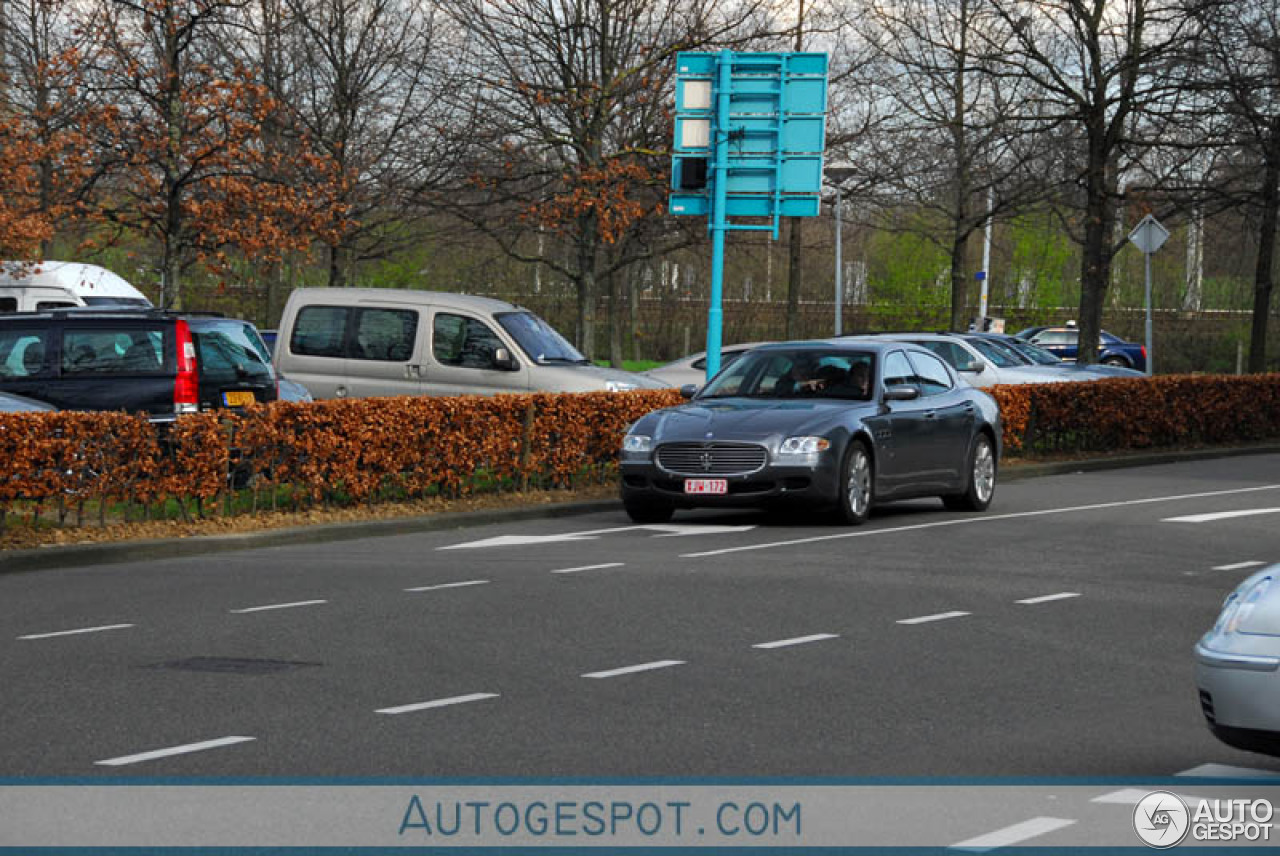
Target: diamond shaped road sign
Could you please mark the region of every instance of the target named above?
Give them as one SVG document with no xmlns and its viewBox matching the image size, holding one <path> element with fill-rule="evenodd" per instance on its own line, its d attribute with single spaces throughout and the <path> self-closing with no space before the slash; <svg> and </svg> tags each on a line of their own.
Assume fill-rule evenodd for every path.
<svg viewBox="0 0 1280 856">
<path fill-rule="evenodd" d="M 1132 231 L 1128 236 L 1130 241 L 1144 254 L 1151 254 L 1160 249 L 1169 237 L 1169 231 L 1152 216 L 1148 213 Z"/>
</svg>

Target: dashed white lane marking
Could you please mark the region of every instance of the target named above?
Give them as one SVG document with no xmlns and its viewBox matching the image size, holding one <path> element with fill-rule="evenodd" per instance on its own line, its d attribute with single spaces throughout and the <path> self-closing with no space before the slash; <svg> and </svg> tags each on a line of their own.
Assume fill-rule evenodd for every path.
<svg viewBox="0 0 1280 856">
<path fill-rule="evenodd" d="M 942 613 L 898 620 L 896 624 L 913 625 L 945 620 L 971 615 L 971 613 L 962 611 L 953 611 Z"/>
<path fill-rule="evenodd" d="M 549 573 L 556 574 L 569 574 L 595 570 L 599 570 L 619 567 L 623 567 L 625 563 L 617 562 L 592 565 L 553 570 Z"/>
<path fill-rule="evenodd" d="M 1222 778 L 1246 778 L 1273 779 L 1280 778 L 1280 770 L 1271 770 L 1233 766 L 1213 763 L 1208 763 L 1174 774 L 1181 777 Z"/>
<path fill-rule="evenodd" d="M 1079 597 L 1080 593 L 1070 592 L 1061 592 L 1047 595 L 1029 598 L 1016 601 L 1017 604 L 1030 605 L 1039 604 Z"/>
<path fill-rule="evenodd" d="M 132 628 L 136 625 L 129 623 L 125 623 L 52 632 L 23 635 L 16 638 L 20 641 L 45 639 L 52 638 Z"/>
<path fill-rule="evenodd" d="M 604 679 L 682 665 L 687 661 L 673 660 L 661 660 L 608 670 L 582 674 L 581 678 Z"/>
<path fill-rule="evenodd" d="M 315 605 L 327 604 L 328 600 L 309 600 L 305 601 L 266 605 L 240 609 L 229 610 L 233 614 L 244 614 L 275 610 L 294 608 Z"/>
<path fill-rule="evenodd" d="M 758 649 L 774 649 L 805 644 L 839 638 L 837 634 L 821 633 L 806 636 L 761 643 L 754 644 L 752 647 Z"/>
<path fill-rule="evenodd" d="M 396 715 L 462 704 L 500 697 L 497 693 L 474 693 L 465 695 L 410 704 L 376 710 L 377 714 Z"/>
<path fill-rule="evenodd" d="M 1091 798 L 1090 803 L 1131 806 L 1135 806 L 1152 793 L 1152 789 L 1132 789 L 1126 788 Z M 1193 803 L 1210 799 L 1206 797 L 1199 797 L 1178 792 L 1176 795 L 1187 803 Z"/>
<path fill-rule="evenodd" d="M 463 581 L 439 584 L 410 588 L 403 590 L 406 592 L 423 592 L 466 587 L 488 584 L 490 580 L 471 580 L 467 581 Z"/>
<path fill-rule="evenodd" d="M 174 756 L 197 752 L 252 741 L 257 738 L 244 736 L 231 736 L 211 740 L 177 746 L 94 762 L 97 766 L 124 766 Z"/>
<path fill-rule="evenodd" d="M 1235 518 L 1280 513 L 1280 507 L 1264 508 L 1217 512 L 1166 518 L 1160 522 L 1181 523 L 1202 523 Z"/>
<path fill-rule="evenodd" d="M 1084 512 L 1130 506 L 1223 496 L 1280 489 L 1280 484 L 1269 485 L 1229 490 L 1148 498 L 1032 511 L 958 518 L 913 525 L 872 529 L 863 528 L 856 531 L 791 540 L 746 545 L 688 554 L 682 554 L 680 558 L 699 558 L 741 552 L 809 544 L 842 539 L 890 534 L 953 526 L 972 525 L 1043 516 Z"/>
<path fill-rule="evenodd" d="M 1217 571 L 1232 571 L 1261 566 L 1265 564 L 1261 561 L 1252 560 L 1237 563 L 1215 566 L 1211 569 Z"/>
<path fill-rule="evenodd" d="M 1038 837 L 1074 824 L 1076 820 L 1048 817 L 1037 817 L 1026 821 L 952 845 L 949 849 L 983 852 L 1007 846 Z"/>
</svg>

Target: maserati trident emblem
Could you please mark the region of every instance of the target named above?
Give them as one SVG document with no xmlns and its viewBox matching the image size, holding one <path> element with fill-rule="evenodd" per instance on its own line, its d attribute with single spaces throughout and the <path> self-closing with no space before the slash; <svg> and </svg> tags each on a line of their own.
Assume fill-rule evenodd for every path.
<svg viewBox="0 0 1280 856">
<path fill-rule="evenodd" d="M 708 472 L 712 469 L 713 461 L 712 452 L 709 450 L 705 450 L 701 453 L 700 460 L 701 466 L 704 471 Z"/>
</svg>

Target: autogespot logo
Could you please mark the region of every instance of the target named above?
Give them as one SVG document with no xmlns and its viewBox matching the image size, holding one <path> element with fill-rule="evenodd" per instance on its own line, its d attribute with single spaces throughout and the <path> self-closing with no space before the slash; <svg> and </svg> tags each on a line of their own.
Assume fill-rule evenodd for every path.
<svg viewBox="0 0 1280 856">
<path fill-rule="evenodd" d="M 1181 798 L 1169 792 L 1158 791 L 1149 794 L 1140 800 L 1135 808 L 1133 819 L 1135 830 L 1142 841 L 1150 847 L 1162 849 L 1172 847 L 1183 841 L 1189 830 L 1190 812 Z"/>
</svg>

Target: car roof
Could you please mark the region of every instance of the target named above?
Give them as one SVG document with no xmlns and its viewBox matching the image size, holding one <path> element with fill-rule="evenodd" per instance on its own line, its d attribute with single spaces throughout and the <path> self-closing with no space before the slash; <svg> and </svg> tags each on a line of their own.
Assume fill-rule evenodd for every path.
<svg viewBox="0 0 1280 856">
<path fill-rule="evenodd" d="M 134 320 L 196 319 L 203 320 L 237 320 L 217 312 L 168 310 L 151 307 L 87 306 L 83 307 L 67 307 L 30 312 L 6 313 L 0 316 L 0 323 L 24 323 L 33 320 L 65 320 L 95 322 L 103 319 Z"/>
<path fill-rule="evenodd" d="M 426 304 L 448 308 L 495 313 L 499 312 L 526 311 L 522 307 L 501 299 L 474 295 L 409 289 L 363 288 L 356 287 L 334 288 L 297 288 L 290 296 L 291 301 L 309 298 L 308 303 L 314 302 L 329 305 L 357 305 L 370 302 L 385 303 L 389 302 L 413 305 Z"/>
</svg>

